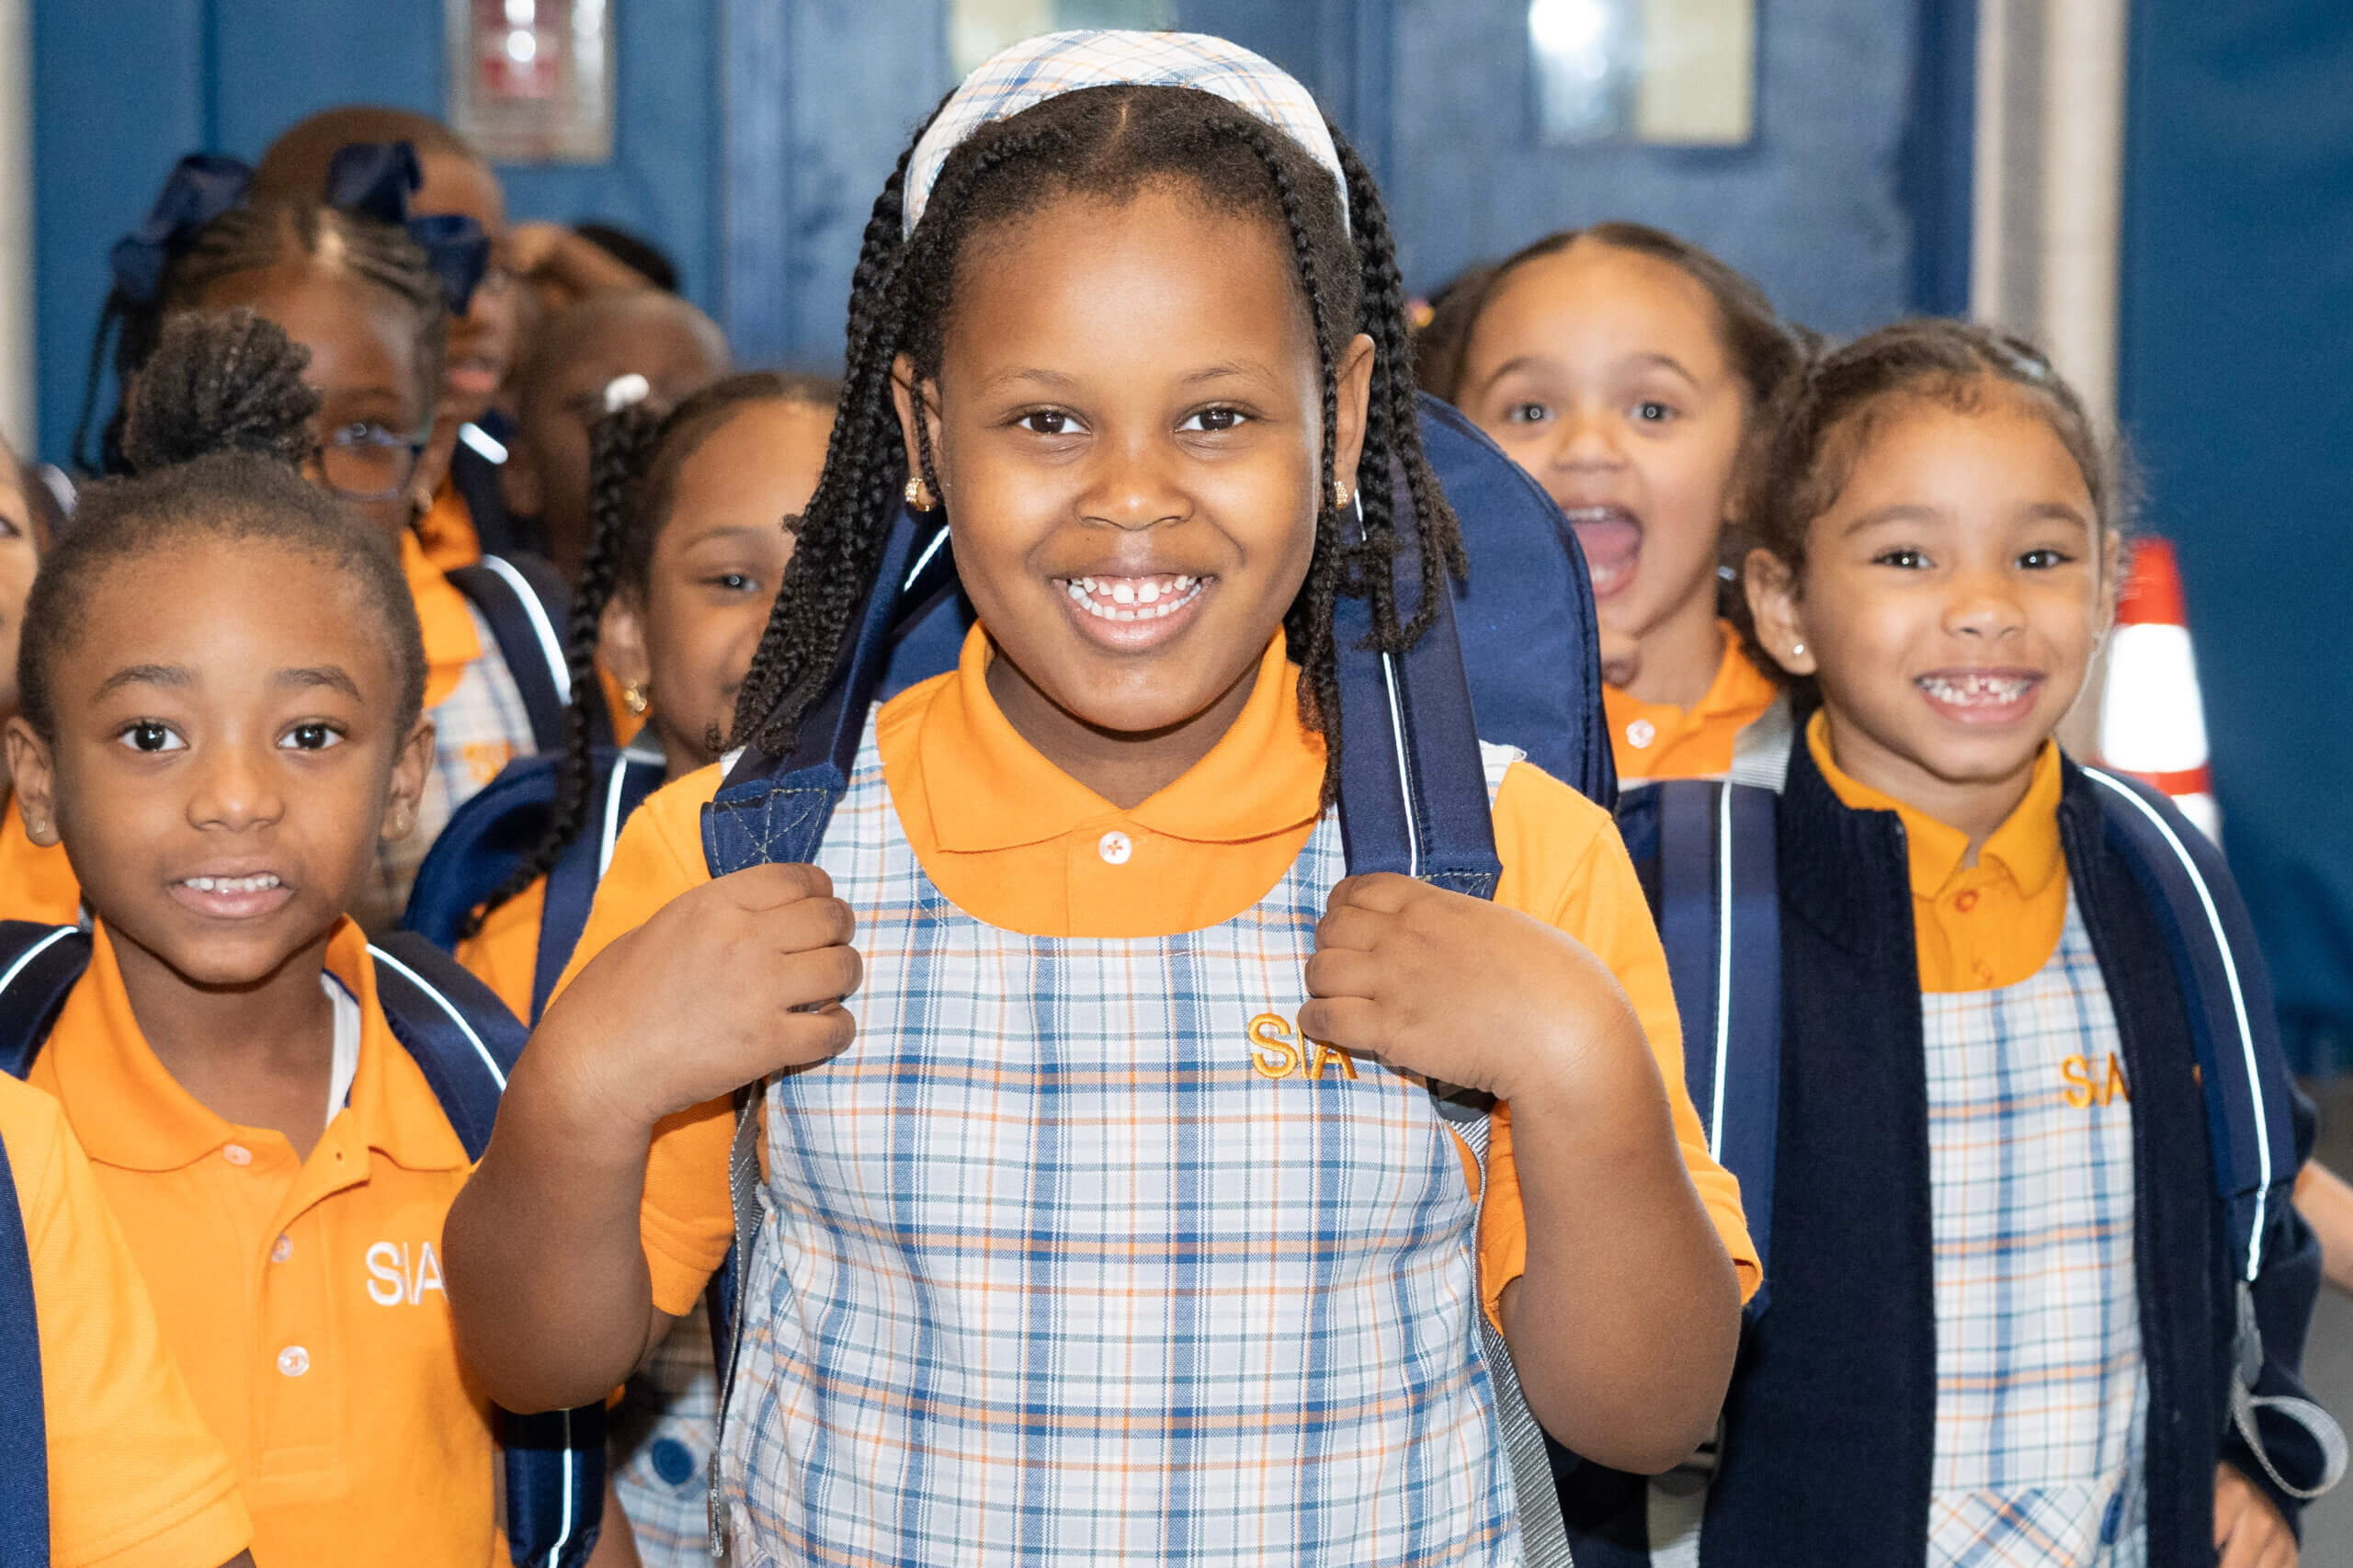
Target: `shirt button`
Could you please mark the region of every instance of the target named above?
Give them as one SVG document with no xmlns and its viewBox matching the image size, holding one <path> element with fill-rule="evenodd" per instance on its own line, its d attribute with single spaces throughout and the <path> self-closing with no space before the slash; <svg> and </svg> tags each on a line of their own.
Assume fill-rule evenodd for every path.
<svg viewBox="0 0 2353 1568">
<path fill-rule="evenodd" d="M 231 1165 L 243 1167 L 251 1165 L 253 1156 L 250 1151 L 241 1144 L 230 1143 L 223 1146 L 222 1153 L 222 1158 Z"/>
<path fill-rule="evenodd" d="M 1657 732 L 1654 722 L 1645 719 L 1636 719 L 1626 725 L 1625 735 L 1630 744 L 1637 749 L 1645 749 L 1655 741 Z"/>
<path fill-rule="evenodd" d="M 1979 893 L 1974 890 L 1964 890 L 1955 895 L 1953 902 L 1956 909 L 1963 913 L 1972 912 L 1979 901 Z"/>
<path fill-rule="evenodd" d="M 269 1259 L 274 1263 L 283 1263 L 290 1257 L 293 1249 L 290 1236 L 281 1233 L 274 1242 L 269 1253 Z"/>
<path fill-rule="evenodd" d="M 1133 843 L 1127 834 L 1115 830 L 1104 834 L 1098 841 L 1098 853 L 1103 861 L 1113 866 L 1125 865 L 1133 854 Z"/>
<path fill-rule="evenodd" d="M 276 1359 L 277 1369 L 284 1375 L 290 1378 L 300 1378 L 310 1369 L 310 1358 L 305 1347 L 292 1345 L 281 1350 Z"/>
</svg>

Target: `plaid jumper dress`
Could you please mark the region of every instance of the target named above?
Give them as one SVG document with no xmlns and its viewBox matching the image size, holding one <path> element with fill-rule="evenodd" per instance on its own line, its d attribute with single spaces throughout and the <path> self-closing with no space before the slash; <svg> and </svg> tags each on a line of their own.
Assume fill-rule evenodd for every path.
<svg viewBox="0 0 2353 1568">
<path fill-rule="evenodd" d="M 819 858 L 857 915 L 866 981 L 848 1004 L 859 1030 L 847 1053 L 770 1085 L 759 1230 L 745 1278 L 744 1340 L 724 1435 L 722 1484 L 735 1562 L 757 1564 L 1077 1563 L 1509 1565 L 1520 1561 L 1512 1483 L 1477 1336 L 1476 1209 L 1459 1149 L 1421 1082 L 1319 1051 L 1294 1030 L 1315 923 L 1345 864 L 1333 814 L 1261 903 L 1217 926 L 1160 938 L 1077 939 L 1029 937 L 980 924 L 941 897 L 907 846 L 885 788 L 870 721 L 858 762 Z M 1512 754 L 1489 752 L 1491 791 Z"/>
<path fill-rule="evenodd" d="M 2131 1111 L 2128 1089 L 2109 1074 L 2122 1046 L 2101 971 L 2072 892 L 2060 945 L 2040 971 L 2019 983 L 1986 991 L 1924 994 L 1937 1335 L 1937 1413 L 1927 1562 L 1932 1565 L 2131 1568 L 2146 1561 L 2143 1441 L 2150 1393 L 2140 1334 Z"/>
</svg>

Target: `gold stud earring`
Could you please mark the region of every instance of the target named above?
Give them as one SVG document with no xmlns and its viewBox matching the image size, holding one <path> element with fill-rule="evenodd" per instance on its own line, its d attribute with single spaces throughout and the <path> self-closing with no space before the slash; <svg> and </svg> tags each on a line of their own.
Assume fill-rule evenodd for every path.
<svg viewBox="0 0 2353 1568">
<path fill-rule="evenodd" d="M 1352 497 L 1352 493 L 1345 481 L 1336 476 L 1332 483 L 1332 495 L 1335 510 L 1346 510 L 1349 506 Z"/>
<path fill-rule="evenodd" d="M 926 481 L 920 474 L 909 477 L 904 491 L 904 501 L 911 509 L 919 513 L 927 513 L 935 509 L 936 503 Z"/>
<path fill-rule="evenodd" d="M 636 684 L 624 685 L 621 694 L 622 704 L 631 716 L 642 716 L 650 708 L 650 699 L 644 687 Z"/>
</svg>

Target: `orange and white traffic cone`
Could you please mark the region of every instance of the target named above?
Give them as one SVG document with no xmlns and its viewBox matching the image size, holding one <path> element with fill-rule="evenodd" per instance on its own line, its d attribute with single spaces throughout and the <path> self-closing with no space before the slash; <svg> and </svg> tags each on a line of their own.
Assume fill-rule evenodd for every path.
<svg viewBox="0 0 2353 1568">
<path fill-rule="evenodd" d="M 2219 840 L 2220 819 L 2212 790 L 2207 733 L 2177 556 L 2169 541 L 2152 538 L 2136 541 L 2119 604 L 2116 628 L 2109 642 L 2106 681 L 2100 703 L 2097 749 L 2107 766 L 2139 778 L 2165 792 L 2210 838 Z"/>
</svg>

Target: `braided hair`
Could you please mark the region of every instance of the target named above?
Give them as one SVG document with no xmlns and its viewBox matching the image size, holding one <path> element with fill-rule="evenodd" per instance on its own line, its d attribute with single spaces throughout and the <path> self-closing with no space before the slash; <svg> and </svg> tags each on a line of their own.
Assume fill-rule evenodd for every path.
<svg viewBox="0 0 2353 1568">
<path fill-rule="evenodd" d="M 487 916 L 547 874 L 587 825 L 594 768 L 591 740 L 593 706 L 605 700 L 596 660 L 605 610 L 620 592 L 642 598 L 648 593 L 654 548 L 669 519 L 678 472 L 702 445 L 737 413 L 755 403 L 785 402 L 830 408 L 840 389 L 831 378 L 762 371 L 734 374 L 702 389 L 660 418 L 640 403 L 608 413 L 593 427 L 590 467 L 592 534 L 569 615 L 566 649 L 572 692 L 565 748 L 557 763 L 551 815 L 540 840 L 469 919 L 465 935 L 474 934 Z M 797 530 L 799 518 L 786 517 L 781 526 Z"/>
<path fill-rule="evenodd" d="M 299 258 L 324 271 L 345 273 L 390 294 L 416 317 L 415 366 L 421 388 L 439 387 L 448 329 L 442 285 L 425 251 L 404 230 L 364 214 L 330 206 L 314 197 L 272 195 L 251 199 L 206 224 L 187 250 L 165 266 L 155 301 L 142 303 L 117 290 L 109 294 L 94 339 L 71 450 L 74 463 L 85 472 L 126 473 L 131 466 L 123 448 L 123 429 L 135 380 L 156 351 L 166 318 L 172 312 L 200 306 L 208 290 L 226 278 Z M 121 402 L 102 430 L 95 463 L 85 449 L 110 338 L 112 365 Z"/>
<path fill-rule="evenodd" d="M 311 450 L 308 427 L 320 398 L 301 379 L 310 356 L 274 324 L 248 311 L 182 313 L 165 323 L 121 424 L 126 473 L 85 487 L 70 528 L 43 559 L 26 607 L 18 652 L 20 711 L 38 734 L 53 743 L 57 719 L 50 676 L 59 650 L 81 635 L 90 599 L 109 568 L 199 536 L 223 540 L 260 540 L 318 557 L 357 582 L 379 618 L 395 675 L 397 733 L 413 729 L 421 712 L 426 669 L 417 614 L 398 559 L 385 541 L 352 524 L 334 500 L 305 480 L 299 468 Z"/>
<path fill-rule="evenodd" d="M 1404 295 L 1384 210 L 1370 173 L 1336 127 L 1331 130 L 1347 186 L 1347 210 L 1328 170 L 1271 124 L 1208 92 L 1164 85 L 1111 85 L 1067 92 L 977 130 L 947 157 L 915 233 L 901 237 L 910 146 L 885 184 L 868 222 L 851 286 L 845 384 L 823 474 L 799 530 L 799 543 L 736 709 L 734 740 L 775 755 L 789 750 L 803 715 L 825 687 L 854 619 L 870 592 L 908 472 L 891 384 L 896 356 L 910 355 L 918 381 L 937 378 L 961 255 L 973 233 L 1074 194 L 1124 199 L 1149 183 L 1181 182 L 1216 210 L 1262 216 L 1287 243 L 1313 333 L 1322 385 L 1322 458 L 1313 552 L 1306 580 L 1283 620 L 1289 653 L 1301 665 L 1300 713 L 1326 740 L 1326 801 L 1336 786 L 1340 743 L 1333 608 L 1341 594 L 1370 600 L 1374 648 L 1402 652 L 1427 628 L 1449 580 L 1467 570 L 1454 517 L 1431 474 L 1419 440 Z M 1360 467 L 1360 539 L 1331 501 L 1337 444 L 1337 360 L 1357 333 L 1370 336 L 1376 352 Z M 1392 566 L 1399 549 L 1392 478 L 1400 475 L 1413 504 L 1421 589 L 1416 612 L 1401 619 Z M 915 430 L 922 472 L 934 495 L 945 494 L 934 468 L 925 420 Z"/>
</svg>

